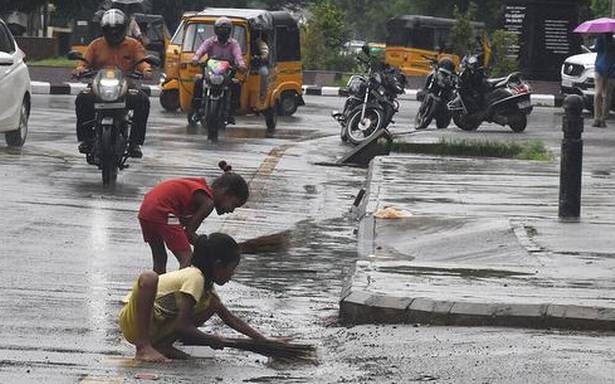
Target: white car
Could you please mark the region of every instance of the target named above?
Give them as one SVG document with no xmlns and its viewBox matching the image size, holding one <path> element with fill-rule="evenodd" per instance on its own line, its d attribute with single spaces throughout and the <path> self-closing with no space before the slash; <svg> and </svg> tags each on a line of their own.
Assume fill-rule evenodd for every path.
<svg viewBox="0 0 615 384">
<path fill-rule="evenodd" d="M 24 145 L 26 139 L 28 128 L 28 121 L 30 110 L 31 87 L 28 69 L 24 61 L 25 55 L 19 48 L 16 43 L 14 38 L 4 22 L 0 19 L 0 132 L 4 132 L 7 145 L 14 147 L 20 147 Z"/>
<path fill-rule="evenodd" d="M 596 52 L 589 52 L 568 57 L 563 63 L 561 71 L 561 92 L 564 94 L 577 94 L 583 96 L 586 109 L 593 109 L 593 100 L 595 92 L 595 83 L 594 76 Z"/>
</svg>

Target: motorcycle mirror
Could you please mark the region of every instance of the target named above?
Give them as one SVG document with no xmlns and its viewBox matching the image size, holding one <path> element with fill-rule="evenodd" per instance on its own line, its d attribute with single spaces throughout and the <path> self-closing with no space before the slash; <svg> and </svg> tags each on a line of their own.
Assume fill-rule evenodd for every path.
<svg viewBox="0 0 615 384">
<path fill-rule="evenodd" d="M 83 58 L 82 54 L 80 52 L 76 51 L 71 51 L 67 53 L 66 57 L 70 60 L 79 60 L 87 62 L 87 60 Z"/>
<path fill-rule="evenodd" d="M 154 66 L 160 66 L 161 62 L 159 58 L 155 56 L 151 55 L 147 55 L 141 60 L 136 63 L 135 62 L 135 67 L 144 62 L 146 62 L 151 65 Z"/>
</svg>

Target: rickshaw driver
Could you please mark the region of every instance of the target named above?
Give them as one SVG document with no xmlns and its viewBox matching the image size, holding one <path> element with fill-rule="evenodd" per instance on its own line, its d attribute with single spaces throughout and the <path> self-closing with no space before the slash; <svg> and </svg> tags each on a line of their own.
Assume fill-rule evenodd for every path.
<svg viewBox="0 0 615 384">
<path fill-rule="evenodd" d="M 214 30 L 215 35 L 205 40 L 196 51 L 192 59 L 193 64 L 198 64 L 200 59 L 206 54 L 210 58 L 228 61 L 238 66 L 243 71 L 247 70 L 247 66 L 244 62 L 240 44 L 234 39 L 230 37 L 232 30 L 232 23 L 230 19 L 226 17 L 220 17 L 215 21 Z M 193 110 L 197 110 L 201 103 L 203 91 L 203 81 L 195 81 L 192 105 Z M 227 101 L 227 123 L 231 125 L 235 123 L 232 111 L 231 103 Z"/>
<path fill-rule="evenodd" d="M 268 81 L 269 72 L 270 50 L 268 45 L 265 40 L 264 32 L 260 31 L 257 38 L 256 37 L 255 45 L 257 49 L 257 53 L 255 56 L 258 60 L 258 64 L 259 68 L 258 71 L 261 80 L 260 84 L 259 95 L 261 101 L 264 100 L 267 95 Z"/>
</svg>

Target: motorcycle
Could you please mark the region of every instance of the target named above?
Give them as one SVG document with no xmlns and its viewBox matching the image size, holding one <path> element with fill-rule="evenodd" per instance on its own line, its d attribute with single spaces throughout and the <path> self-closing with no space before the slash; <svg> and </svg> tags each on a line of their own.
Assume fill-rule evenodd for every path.
<svg viewBox="0 0 615 384">
<path fill-rule="evenodd" d="M 95 117 L 93 121 L 95 134 L 95 141 L 90 152 L 85 155 L 88 164 L 95 165 L 101 170 L 103 186 L 113 184 L 117 179 L 118 170 L 122 170 L 130 166 L 126 163 L 129 157 L 128 151 L 130 131 L 132 126 L 133 111 L 129 110 L 126 104 L 127 95 L 138 91 L 128 87 L 128 79 L 138 81 L 144 79 L 144 74 L 133 69 L 143 62 L 156 66 L 160 66 L 160 60 L 153 56 L 147 56 L 135 64 L 132 71 L 126 74 L 117 68 L 105 68 L 98 70 L 89 70 L 75 76 L 78 80 L 91 79 L 90 88 L 97 100 L 94 105 Z M 78 51 L 70 51 L 66 57 L 71 60 L 80 60 L 89 64 Z"/>
<path fill-rule="evenodd" d="M 406 79 L 399 69 L 390 66 L 372 57 L 367 47 L 363 47 L 363 52 L 367 55 L 367 60 L 360 57 L 356 58 L 368 67 L 367 75 L 353 75 L 349 80 L 346 87 L 340 90 L 340 94 L 347 97 L 342 112 L 333 111 L 332 116 L 341 126 L 340 136 L 343 142 L 350 141 L 353 145 L 358 145 L 368 140 L 380 130 L 385 129 L 393 122 L 392 118 L 399 110 L 400 106 L 397 97 L 405 92 Z"/>
<path fill-rule="evenodd" d="M 415 117 L 415 129 L 423 129 L 427 127 L 435 117 L 437 129 L 443 129 L 449 126 L 451 119 L 451 113 L 448 109 L 447 104 L 454 99 L 457 76 L 455 72 L 455 65 L 450 59 L 446 58 L 439 60 L 426 56 L 422 56 L 431 63 L 432 71 L 427 77 L 422 94 L 421 104 Z"/>
<path fill-rule="evenodd" d="M 483 121 L 494 122 L 502 126 L 509 125 L 514 132 L 523 132 L 527 125 L 527 117 L 533 109 L 530 98 L 531 90 L 528 84 L 524 82 L 519 73 L 513 73 L 505 77 L 488 80 L 477 56 L 473 55 L 463 59 L 455 99 L 448 104 L 448 108 L 452 113 L 454 123 L 464 131 L 475 131 Z"/>
</svg>

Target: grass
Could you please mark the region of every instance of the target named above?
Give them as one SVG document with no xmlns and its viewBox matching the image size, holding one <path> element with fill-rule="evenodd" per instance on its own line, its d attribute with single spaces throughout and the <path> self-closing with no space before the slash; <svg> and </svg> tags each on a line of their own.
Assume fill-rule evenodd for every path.
<svg viewBox="0 0 615 384">
<path fill-rule="evenodd" d="M 404 143 L 393 143 L 392 150 L 396 152 L 409 153 L 420 153 L 424 154 L 475 157 L 489 157 L 506 158 L 524 160 L 549 161 L 553 160 L 554 156 L 552 152 L 547 149 L 542 141 L 535 140 L 522 142 L 509 142 L 482 140 L 448 140 L 442 137 L 439 142 L 430 144 Z"/>
<path fill-rule="evenodd" d="M 41 66 L 62 67 L 68 67 L 73 68 L 77 66 L 78 62 L 74 60 L 69 60 L 63 57 L 54 57 L 56 58 L 51 58 L 33 61 L 29 61 L 28 64 L 30 66 Z"/>
</svg>

